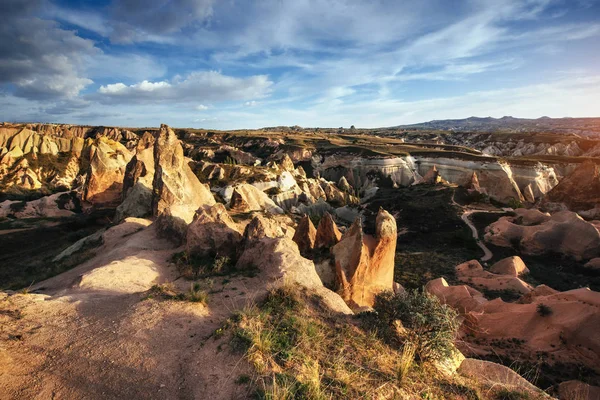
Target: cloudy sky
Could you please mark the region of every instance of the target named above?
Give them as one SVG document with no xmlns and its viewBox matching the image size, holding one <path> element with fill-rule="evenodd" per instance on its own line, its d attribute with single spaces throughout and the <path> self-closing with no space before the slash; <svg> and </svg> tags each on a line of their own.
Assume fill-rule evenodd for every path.
<svg viewBox="0 0 600 400">
<path fill-rule="evenodd" d="M 389 0 L 101 0 L 75 1 L 57 0 L 0 0 L 0 120 L 54 122 L 101 125 L 155 126 L 163 122 L 174 126 L 224 129 L 287 125 L 314 127 L 382 127 L 430 120 L 474 116 L 556 117 L 600 116 L 600 0 L 430 0 L 410 1 Z"/>
</svg>

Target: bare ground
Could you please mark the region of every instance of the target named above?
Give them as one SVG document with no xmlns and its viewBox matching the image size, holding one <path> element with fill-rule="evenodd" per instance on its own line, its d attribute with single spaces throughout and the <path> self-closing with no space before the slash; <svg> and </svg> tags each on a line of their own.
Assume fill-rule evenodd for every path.
<svg viewBox="0 0 600 400">
<path fill-rule="evenodd" d="M 116 227 L 105 239 L 105 244 L 97 256 L 74 269 L 36 285 L 36 293 L 7 295 L 0 293 L 0 399 L 231 399 L 248 397 L 248 386 L 233 383 L 239 376 L 249 371 L 245 360 L 211 335 L 231 313 L 253 299 L 258 294 L 248 289 L 260 286 L 255 280 L 260 278 L 235 277 L 215 283 L 207 305 L 149 297 L 147 291 L 152 284 L 173 281 L 183 291 L 190 283 L 178 280 L 173 266 L 168 261 L 175 248 L 166 241 L 156 238 L 152 228 L 143 219 Z M 149 274 L 155 277 L 151 283 L 143 277 Z"/>
</svg>

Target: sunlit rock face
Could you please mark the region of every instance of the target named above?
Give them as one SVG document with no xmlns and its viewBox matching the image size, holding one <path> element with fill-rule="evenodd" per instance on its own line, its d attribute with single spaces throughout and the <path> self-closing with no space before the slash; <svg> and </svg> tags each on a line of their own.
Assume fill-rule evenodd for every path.
<svg viewBox="0 0 600 400">
<path fill-rule="evenodd" d="M 131 158 L 131 154 L 122 144 L 103 137 L 94 140 L 94 144 L 89 149 L 89 157 L 90 161 L 86 176 L 83 200 L 95 205 L 108 207 L 115 206 L 121 203 L 123 180 L 126 166 Z"/>
<path fill-rule="evenodd" d="M 183 154 L 183 149 L 179 140 L 171 128 L 163 124 L 160 129 L 155 135 L 154 154 L 155 171 L 153 181 L 152 213 L 157 217 L 168 209 L 168 214 L 173 217 L 179 218 L 188 223 L 192 222 L 196 210 L 203 206 L 211 206 L 215 204 L 214 197 L 208 188 L 199 181 L 189 166 Z"/>
<path fill-rule="evenodd" d="M 539 219 L 530 220 L 529 211 L 518 209 L 515 217 L 503 217 L 486 228 L 485 240 L 497 246 L 506 247 L 517 246 L 523 254 L 538 255 L 552 252 L 559 253 L 572 257 L 578 260 L 588 260 L 600 256 L 600 233 L 597 226 L 584 220 L 574 212 L 566 211 L 557 212 L 550 217 L 538 212 Z"/>
<path fill-rule="evenodd" d="M 360 218 L 356 221 L 344 235 L 339 243 L 331 249 L 335 259 L 336 274 L 340 293 L 342 297 L 351 308 L 358 309 L 362 307 L 371 307 L 374 303 L 375 296 L 382 291 L 393 290 L 394 261 L 397 237 L 397 228 L 395 219 L 387 211 L 380 209 L 376 219 L 376 232 L 374 237 L 363 233 Z"/>
<path fill-rule="evenodd" d="M 358 157 L 346 154 L 340 155 L 335 154 L 322 157 L 312 156 L 312 166 L 321 176 L 330 181 L 339 181 L 342 177 L 355 188 L 363 191 L 376 180 L 384 177 L 392 186 L 406 186 L 423 181 L 423 177 L 435 169 L 438 175 L 449 183 L 464 186 L 469 184 L 475 171 L 481 188 L 493 199 L 506 203 L 513 199 L 521 201 L 527 200 L 533 202 L 544 196 L 556 185 L 562 176 L 571 172 L 574 168 L 570 163 L 550 166 L 539 163 L 508 163 L 494 158 L 477 155 L 461 157 L 425 157 L 417 155 L 411 156 L 380 158 Z"/>
</svg>

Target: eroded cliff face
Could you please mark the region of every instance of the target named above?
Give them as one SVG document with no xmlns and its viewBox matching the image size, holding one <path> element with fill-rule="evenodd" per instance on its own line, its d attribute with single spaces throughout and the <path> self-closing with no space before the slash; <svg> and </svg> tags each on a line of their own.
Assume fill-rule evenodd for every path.
<svg viewBox="0 0 600 400">
<path fill-rule="evenodd" d="M 526 163 L 505 161 L 492 157 L 439 157 L 412 155 L 383 158 L 367 158 L 346 154 L 340 155 L 335 154 L 324 156 L 314 155 L 311 161 L 314 173 L 332 181 L 337 181 L 343 177 L 354 187 L 363 192 L 375 185 L 377 180 L 382 178 L 394 186 L 408 186 L 422 181 L 424 176 L 435 168 L 441 178 L 451 184 L 468 186 L 475 172 L 481 187 L 493 199 L 507 204 L 512 199 L 534 203 L 556 186 L 562 177 L 569 174 L 576 168 L 578 164 L 566 163 L 547 164 L 530 162 Z"/>
</svg>

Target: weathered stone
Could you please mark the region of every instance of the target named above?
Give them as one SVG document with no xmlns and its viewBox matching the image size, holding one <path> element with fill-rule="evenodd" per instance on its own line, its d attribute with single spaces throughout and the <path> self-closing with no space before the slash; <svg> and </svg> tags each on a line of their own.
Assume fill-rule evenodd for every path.
<svg viewBox="0 0 600 400">
<path fill-rule="evenodd" d="M 333 311 L 345 314 L 352 314 L 352 312 L 344 302 L 339 295 L 325 288 L 316 272 L 314 263 L 300 255 L 297 245 L 290 238 L 273 238 L 265 237 L 248 244 L 237 262 L 236 269 L 242 270 L 250 268 L 258 269 L 260 276 L 260 281 L 270 286 L 275 287 L 279 285 L 298 285 L 312 290 L 320 297 L 323 304 Z"/>
<path fill-rule="evenodd" d="M 363 234 L 360 218 L 358 219 L 344 235 L 339 243 L 333 247 L 332 252 L 335 258 L 337 279 L 342 297 L 351 308 L 369 307 L 373 305 L 376 294 L 382 291 L 394 289 L 394 262 L 397 234 L 395 218 L 381 208 L 376 219 L 376 233 L 375 237 Z"/>
<path fill-rule="evenodd" d="M 542 205 L 552 202 L 565 204 L 570 210 L 575 211 L 586 210 L 591 209 L 600 204 L 600 165 L 591 160 L 584 162 L 579 166 L 570 174 L 562 179 L 554 188 L 547 193 L 543 200 Z"/>
<path fill-rule="evenodd" d="M 497 246 L 506 247 L 518 246 L 520 251 L 525 254 L 536 255 L 552 252 L 561 253 L 579 260 L 600 257 L 600 233 L 595 225 L 585 221 L 574 212 L 562 211 L 554 214 L 544 222 L 537 225 L 520 225 L 519 217 L 503 217 L 486 228 L 485 240 Z"/>
<path fill-rule="evenodd" d="M 342 237 L 342 233 L 339 230 L 334 220 L 329 212 L 325 212 L 323 216 L 321 217 L 316 233 L 314 244 L 314 249 L 326 248 L 330 248 L 339 242 Z"/>
<path fill-rule="evenodd" d="M 167 208 L 171 216 L 179 218 L 189 224 L 193 220 L 196 210 L 204 206 L 211 206 L 215 204 L 214 197 L 208 188 L 200 182 L 189 166 L 183 154 L 183 149 L 179 140 L 175 134 L 168 126 L 163 124 L 155 134 L 154 155 L 155 172 L 153 182 L 153 196 L 152 205 L 153 215 L 157 216 L 163 214 Z"/>
<path fill-rule="evenodd" d="M 348 182 L 345 176 L 342 176 L 339 180 L 337 185 L 339 189 L 345 192 L 349 193 L 352 191 L 352 187 Z"/>
<path fill-rule="evenodd" d="M 89 150 L 90 163 L 88 168 L 84 187 L 83 200 L 98 206 L 105 207 L 111 207 L 116 206 L 121 202 L 122 196 L 123 181 L 126 167 L 131 158 L 130 152 L 121 144 L 100 136 L 93 143 Z"/>
<path fill-rule="evenodd" d="M 186 241 L 186 250 L 189 255 L 208 256 L 226 256 L 235 258 L 237 246 L 241 243 L 242 236 L 236 223 L 232 220 L 223 204 L 218 203 L 212 206 L 207 206 L 198 210 L 187 230 Z"/>
<path fill-rule="evenodd" d="M 293 240 L 297 244 L 301 254 L 304 255 L 310 254 L 310 252 L 314 249 L 317 232 L 310 218 L 306 215 L 301 218 L 298 224 Z"/>
<path fill-rule="evenodd" d="M 281 166 L 283 170 L 290 172 L 294 171 L 295 168 L 293 162 L 288 154 L 286 152 L 283 157 L 280 163 Z"/>
<path fill-rule="evenodd" d="M 600 399 L 600 387 L 596 386 L 592 386 L 583 382 L 576 380 L 571 380 L 569 381 L 561 382 L 558 389 L 559 395 L 559 400 L 596 400 Z"/>
<path fill-rule="evenodd" d="M 234 187 L 232 197 L 231 195 L 230 209 L 240 212 L 257 211 L 265 211 L 274 214 L 282 214 L 283 210 L 272 201 L 268 196 L 268 195 L 250 184 L 241 184 Z"/>
<path fill-rule="evenodd" d="M 264 238 L 278 238 L 287 236 L 286 234 L 287 228 L 273 218 L 266 218 L 257 213 L 245 228 L 243 238 L 246 243 L 250 241 L 257 240 Z"/>
<path fill-rule="evenodd" d="M 514 276 L 516 277 L 530 272 L 521 258 L 517 256 L 513 256 L 501 260 L 494 264 L 490 269 L 491 272 L 497 274 Z"/>
</svg>

